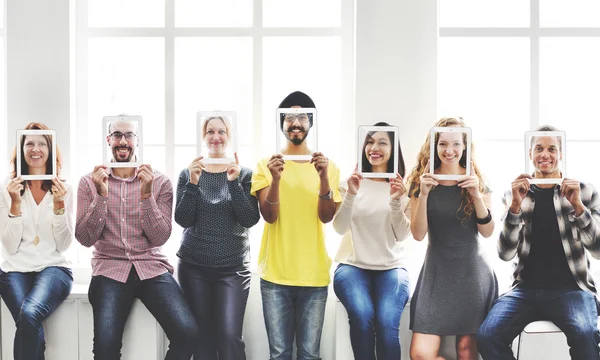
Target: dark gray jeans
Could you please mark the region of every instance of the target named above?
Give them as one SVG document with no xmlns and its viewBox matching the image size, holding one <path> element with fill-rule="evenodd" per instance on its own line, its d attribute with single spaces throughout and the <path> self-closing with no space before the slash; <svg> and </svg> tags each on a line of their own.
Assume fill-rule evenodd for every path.
<svg viewBox="0 0 600 360">
<path fill-rule="evenodd" d="M 194 354 L 194 359 L 211 360 L 246 360 L 245 347 L 242 335 L 243 322 L 250 286 L 251 274 L 246 266 L 226 268 L 210 268 L 193 265 L 180 261 L 177 274 L 180 285 L 191 308 L 200 331 L 200 335 L 197 339 Z"/>
</svg>

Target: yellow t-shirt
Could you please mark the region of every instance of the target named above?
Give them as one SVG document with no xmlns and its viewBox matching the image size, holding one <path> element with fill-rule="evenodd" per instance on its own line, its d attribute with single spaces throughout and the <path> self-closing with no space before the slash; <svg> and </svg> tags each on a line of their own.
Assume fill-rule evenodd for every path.
<svg viewBox="0 0 600 360">
<path fill-rule="evenodd" d="M 320 183 L 319 177 L 314 165 L 307 162 L 302 163 L 290 160 L 286 161 L 279 188 L 279 216 L 273 224 L 265 223 L 259 258 L 258 270 L 262 279 L 278 284 L 294 286 L 326 286 L 330 283 L 329 272 L 331 261 L 326 250 L 324 238 L 324 225 L 318 217 L 318 194 Z M 271 174 L 267 166 L 268 159 L 263 159 L 258 164 L 252 178 L 251 194 L 257 196 L 257 191 L 271 185 L 272 179 Z M 333 192 L 334 201 L 338 203 L 342 201 L 338 188 L 340 172 L 335 164 L 329 160 L 328 174 L 329 183 Z"/>
</svg>

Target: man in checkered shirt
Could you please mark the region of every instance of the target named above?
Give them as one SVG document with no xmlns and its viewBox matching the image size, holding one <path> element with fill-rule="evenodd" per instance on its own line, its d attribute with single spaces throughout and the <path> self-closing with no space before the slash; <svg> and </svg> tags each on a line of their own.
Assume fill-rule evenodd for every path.
<svg viewBox="0 0 600 360">
<path fill-rule="evenodd" d="M 519 257 L 514 273 L 515 281 L 512 289 L 497 299 L 478 332 L 478 347 L 483 359 L 514 359 L 509 345 L 528 323 L 539 320 L 548 320 L 553 322 L 565 333 L 570 349 L 571 358 L 586 360 L 600 359 L 599 351 L 600 333 L 598 329 L 598 304 L 595 285 L 590 272 L 588 252 L 595 258 L 600 258 L 600 198 L 593 186 L 566 177 L 558 184 L 531 184 L 527 179 L 552 178 L 562 178 L 559 164 L 563 154 L 561 138 L 552 134 L 531 137 L 529 155 L 535 169 L 533 175 L 523 173 L 512 182 L 512 189 L 503 196 L 506 212 L 498 245 L 499 256 L 506 261 Z M 543 126 L 536 131 L 558 131 L 552 126 Z"/>
<path fill-rule="evenodd" d="M 135 297 L 139 298 L 156 318 L 171 341 L 166 359 L 190 360 L 199 331 L 190 309 L 181 290 L 172 275 L 173 269 L 159 249 L 170 237 L 172 225 L 171 220 L 173 193 L 172 186 L 168 177 L 152 169 L 149 165 L 145 164 L 138 167 L 116 167 L 96 166 L 93 172 L 84 176 L 79 183 L 75 237 L 85 247 L 95 246 L 92 261 L 93 272 L 88 295 L 93 308 L 94 326 L 93 359 L 119 359 L 124 328 Z M 120 119 L 108 125 L 109 134 L 106 140 L 111 149 L 114 162 L 131 162 L 136 160 L 135 151 L 139 144 L 137 130 L 134 122 Z"/>
</svg>

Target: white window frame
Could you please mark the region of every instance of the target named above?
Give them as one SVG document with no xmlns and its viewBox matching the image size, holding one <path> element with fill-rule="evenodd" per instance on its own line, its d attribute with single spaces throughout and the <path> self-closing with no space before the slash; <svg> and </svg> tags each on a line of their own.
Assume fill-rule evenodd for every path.
<svg viewBox="0 0 600 360">
<path fill-rule="evenodd" d="M 146 37 L 163 38 L 165 46 L 165 158 L 167 159 L 165 172 L 176 185 L 178 170 L 174 168 L 174 162 L 167 160 L 175 158 L 175 147 L 185 147 L 185 144 L 175 144 L 175 100 L 173 92 L 167 90 L 175 88 L 175 39 L 182 37 L 253 37 L 253 112 L 250 117 L 255 124 L 252 136 L 259 145 L 264 137 L 271 135 L 262 133 L 261 119 L 267 114 L 271 114 L 273 109 L 263 109 L 262 58 L 264 37 L 323 37 L 340 36 L 342 51 L 341 59 L 342 99 L 341 113 L 343 119 L 348 119 L 350 123 L 354 123 L 354 48 L 355 0 L 341 0 L 341 23 L 339 27 L 281 28 L 263 27 L 263 0 L 253 0 L 253 26 L 248 28 L 224 27 L 196 27 L 175 27 L 175 0 L 165 0 L 165 27 L 142 28 L 138 27 L 92 28 L 88 27 L 88 0 L 77 0 L 74 11 L 76 35 L 74 36 L 75 56 L 74 70 L 76 75 L 73 94 L 75 107 L 71 121 L 72 137 L 72 148 L 77 149 L 78 138 L 87 136 L 88 98 L 87 66 L 88 62 L 88 40 L 97 37 Z M 339 135 L 339 140 L 352 139 L 353 129 L 344 126 Z M 256 147 L 253 150 L 253 158 L 260 158 L 260 149 Z M 90 264 L 81 264 L 79 250 L 75 261 L 83 268 Z M 78 153 L 72 152 L 71 161 L 76 164 Z M 353 149 L 354 143 L 342 145 L 346 149 Z M 156 144 L 144 144 L 151 146 Z"/>
<path fill-rule="evenodd" d="M 2 105 L 0 113 L 0 130 L 1 128 L 0 143 L 6 144 L 0 148 L 0 159 L 2 159 L 2 163 L 0 165 L 0 172 L 3 180 L 7 176 L 9 169 L 8 161 L 10 154 L 12 141 L 9 141 L 10 139 L 8 132 L 8 126 L 6 114 L 7 112 L 7 69 L 6 64 L 7 60 L 6 51 L 6 42 L 5 33 L 7 8 L 5 0 L 1 0 L 0 6 L 3 8 L 3 19 L 2 26 L 0 26 L 0 45 L 4 49 L 3 56 L 3 65 L 0 71 L 2 71 L 4 81 L 0 86 L 2 86 L 2 97 L 1 101 Z"/>
<path fill-rule="evenodd" d="M 540 39 L 547 37 L 595 37 L 600 38 L 600 27 L 540 27 L 540 0 L 529 0 L 530 10 L 530 27 L 439 27 L 438 38 L 526 38 L 530 40 L 530 114 L 529 129 L 533 130 L 546 123 L 540 117 Z M 489 137 L 478 141 L 486 140 L 504 142 L 509 146 L 522 147 L 522 139 Z M 567 134 L 567 143 L 593 143 L 600 144 L 600 140 L 581 139 Z M 600 279 L 600 267 L 596 266 L 597 261 L 591 261 L 592 271 L 596 279 Z M 497 223 L 494 238 L 495 240 L 501 229 L 501 223 Z M 494 189 L 498 195 L 502 195 L 506 189 Z M 493 207 L 502 207 L 499 203 Z M 510 266 L 505 266 L 507 272 Z M 512 267 L 509 271 L 512 275 Z M 495 269 L 501 271 L 504 269 Z"/>
<path fill-rule="evenodd" d="M 600 27 L 580 27 L 576 28 L 568 27 L 540 27 L 540 0 L 530 0 L 530 27 L 439 27 L 439 37 L 471 38 L 475 37 L 496 38 L 529 38 L 530 44 L 530 129 L 534 129 L 541 125 L 540 120 L 539 78 L 540 60 L 540 39 L 546 37 L 600 37 Z M 569 137 L 568 142 L 582 141 Z M 491 138 L 487 140 L 507 141 L 507 139 L 495 139 Z"/>
</svg>

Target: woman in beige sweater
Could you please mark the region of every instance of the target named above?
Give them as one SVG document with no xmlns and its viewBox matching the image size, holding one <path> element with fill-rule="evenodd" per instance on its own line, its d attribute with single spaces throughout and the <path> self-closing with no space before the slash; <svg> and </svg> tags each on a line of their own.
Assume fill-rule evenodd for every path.
<svg viewBox="0 0 600 360">
<path fill-rule="evenodd" d="M 350 337 L 355 359 L 360 360 L 374 360 L 376 352 L 378 360 L 400 359 L 399 327 L 401 315 L 409 296 L 409 280 L 407 271 L 404 267 L 403 241 L 410 232 L 410 221 L 405 212 L 409 201 L 402 180 L 405 170 L 404 162 L 399 142 L 398 160 L 394 158 L 393 145 L 396 140 L 393 132 L 379 131 L 369 133 L 365 139 L 361 159 L 363 172 L 392 173 L 396 161 L 399 170 L 395 177 L 390 179 L 380 178 L 364 179 L 358 172 L 354 172 L 340 189 L 344 196 L 343 202 L 333 221 L 334 228 L 343 238 L 335 260 L 340 263 L 335 272 L 334 279 L 334 291 L 348 312 L 350 327 Z M 374 126 L 390 126 L 386 123 L 378 123 Z"/>
</svg>

